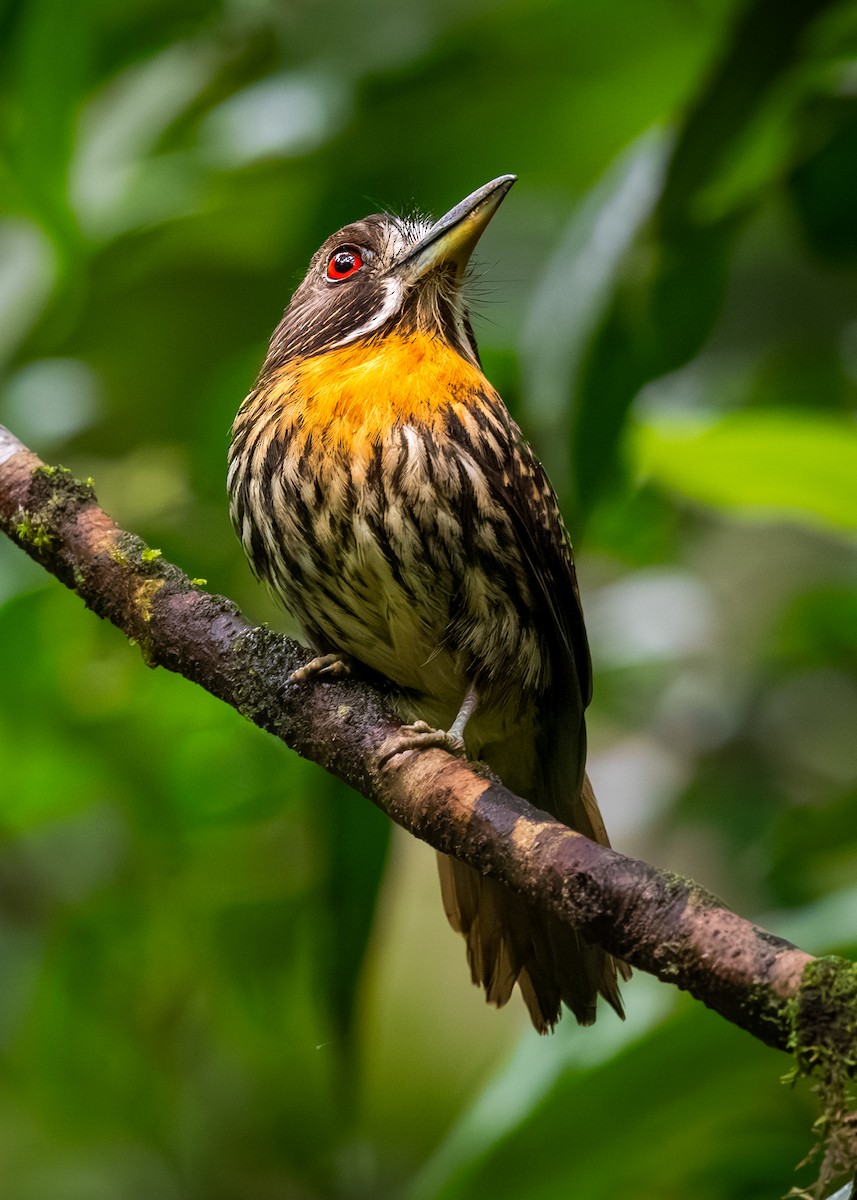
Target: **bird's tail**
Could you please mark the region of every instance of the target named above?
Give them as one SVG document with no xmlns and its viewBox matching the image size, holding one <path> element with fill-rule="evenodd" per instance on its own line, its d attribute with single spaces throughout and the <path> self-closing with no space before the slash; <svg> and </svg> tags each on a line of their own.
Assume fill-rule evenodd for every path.
<svg viewBox="0 0 857 1200">
<path fill-rule="evenodd" d="M 484 988 L 488 1002 L 501 1006 L 507 1002 L 517 981 L 536 1030 L 543 1033 L 552 1029 L 560 1015 L 561 1003 L 565 1003 L 582 1025 L 595 1021 L 597 996 L 602 995 L 620 1016 L 624 1016 L 617 977 L 629 978 L 629 968 L 552 915 L 543 913 L 514 892 L 458 860 L 439 854 L 438 859 L 443 902 L 450 925 L 465 937 L 473 982 Z M 606 830 L 588 777 L 586 776 L 567 823 L 591 839 L 609 846 Z"/>
</svg>

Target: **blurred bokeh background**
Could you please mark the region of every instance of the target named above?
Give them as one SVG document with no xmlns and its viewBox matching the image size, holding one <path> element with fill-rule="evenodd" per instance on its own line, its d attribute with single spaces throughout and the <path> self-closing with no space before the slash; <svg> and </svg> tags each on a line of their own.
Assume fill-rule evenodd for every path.
<svg viewBox="0 0 857 1200">
<path fill-rule="evenodd" d="M 228 522 L 223 484 L 229 424 L 261 361 L 268 337 L 315 247 L 337 226 L 385 206 L 441 213 L 487 179 L 512 170 L 521 178 L 481 244 L 472 305 L 486 369 L 550 469 L 575 538 L 596 674 L 590 766 L 617 847 L 697 878 L 735 907 L 816 953 L 857 950 L 857 3 L 826 0 L 314 0 L 8 0 L 0 6 L 0 419 L 44 457 L 94 478 L 100 500 L 116 518 L 255 618 L 290 627 L 252 580 Z M 474 1200 L 481 1196 L 648 1200 L 770 1200 L 813 1173 L 793 1170 L 811 1145 L 812 1095 L 780 1084 L 787 1062 L 668 987 L 637 976 L 626 989 L 628 1019 L 536 1038 L 518 1001 L 499 1013 L 484 1006 L 441 910 L 431 851 L 395 832 L 372 807 L 180 679 L 146 669 L 139 653 L 6 542 L 0 562 L 0 1189 L 13 1200 Z"/>
</svg>

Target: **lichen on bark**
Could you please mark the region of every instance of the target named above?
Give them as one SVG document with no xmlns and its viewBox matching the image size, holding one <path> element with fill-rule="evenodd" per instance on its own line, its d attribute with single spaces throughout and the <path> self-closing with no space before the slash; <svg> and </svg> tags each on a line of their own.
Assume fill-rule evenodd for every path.
<svg viewBox="0 0 857 1200">
<path fill-rule="evenodd" d="M 854 1089 L 857 1072 L 857 964 L 834 956 L 814 959 L 805 967 L 799 989 L 789 1002 L 791 1029 L 789 1048 L 797 1064 L 786 1080 L 792 1081 L 801 1076 L 810 1078 L 822 1110 L 813 1127 L 817 1140 L 804 1163 L 822 1154 L 818 1178 L 812 1188 L 792 1190 L 789 1196 L 806 1200 L 822 1200 L 832 1184 L 854 1175 L 857 1170 L 857 1096 Z"/>
</svg>

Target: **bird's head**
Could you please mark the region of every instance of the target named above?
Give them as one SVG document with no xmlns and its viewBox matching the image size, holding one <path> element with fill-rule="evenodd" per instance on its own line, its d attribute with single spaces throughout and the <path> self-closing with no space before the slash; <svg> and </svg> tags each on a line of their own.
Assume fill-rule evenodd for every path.
<svg viewBox="0 0 857 1200">
<path fill-rule="evenodd" d="M 468 361 L 478 365 L 476 346 L 462 294 L 462 282 L 472 250 L 516 178 L 506 174 L 481 187 L 437 221 L 406 219 L 384 214 L 372 215 L 344 227 L 327 239 L 312 258 L 307 274 L 295 292 L 272 339 L 263 375 L 276 370 L 290 360 L 312 357 L 353 344 L 395 333 L 421 332 L 442 339 Z"/>
</svg>

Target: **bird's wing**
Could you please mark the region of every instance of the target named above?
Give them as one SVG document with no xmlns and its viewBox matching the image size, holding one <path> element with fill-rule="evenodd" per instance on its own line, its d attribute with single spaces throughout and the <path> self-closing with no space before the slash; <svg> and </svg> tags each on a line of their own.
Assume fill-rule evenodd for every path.
<svg viewBox="0 0 857 1200">
<path fill-rule="evenodd" d="M 506 516 L 535 609 L 534 616 L 550 659 L 550 678 L 537 703 L 533 727 L 491 747 L 486 759 L 506 782 L 514 781 L 523 796 L 590 838 L 608 845 L 604 824 L 585 771 L 585 712 L 592 690 L 591 663 L 571 548 L 555 494 L 544 470 L 499 401 L 487 410 L 505 434 L 497 457 L 482 458 L 490 466 L 485 476 L 495 504 Z M 504 1004 L 517 980 L 537 1030 L 544 1031 L 554 1026 L 563 1001 L 584 1025 L 593 1021 L 599 992 L 622 1015 L 615 960 L 569 926 L 530 907 L 525 900 L 461 862 L 440 856 L 440 873 L 445 906 L 451 925 L 465 935 L 473 980 L 485 988 L 489 1001 Z M 523 752 L 520 739 L 532 736 L 535 728 L 535 753 Z M 532 777 L 523 780 L 520 774 L 521 762 L 531 763 Z"/>
<path fill-rule="evenodd" d="M 543 467 L 519 432 L 519 440 L 511 460 L 510 481 L 506 502 L 522 555 L 545 611 L 546 629 L 552 652 L 560 657 L 555 664 L 555 674 L 563 669 L 577 681 L 582 709 L 589 705 L 592 694 L 591 660 L 570 541 L 563 521 L 556 495 Z"/>
</svg>

